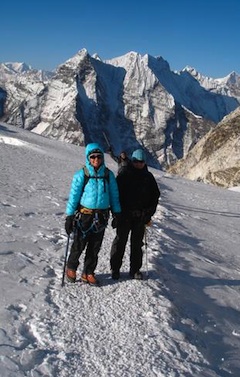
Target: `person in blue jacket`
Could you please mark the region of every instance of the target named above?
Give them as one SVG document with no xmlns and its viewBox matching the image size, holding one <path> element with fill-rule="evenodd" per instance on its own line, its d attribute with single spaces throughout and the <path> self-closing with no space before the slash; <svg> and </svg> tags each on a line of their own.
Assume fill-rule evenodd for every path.
<svg viewBox="0 0 240 377">
<path fill-rule="evenodd" d="M 106 167 L 104 161 L 104 151 L 98 143 L 92 143 L 87 145 L 85 150 L 86 158 L 86 163 L 85 167 L 76 172 L 73 177 L 69 196 L 66 208 L 66 213 L 65 230 L 69 236 L 74 230 L 74 237 L 67 263 L 66 274 L 68 281 L 75 282 L 77 269 L 79 265 L 79 259 L 82 252 L 86 247 L 83 270 L 81 276 L 81 280 L 92 285 L 99 284 L 94 272 L 96 268 L 98 260 L 98 256 L 102 243 L 106 226 L 107 227 L 110 210 L 115 221 L 120 215 L 121 209 L 119 199 L 119 193 L 116 179 L 113 172 Z"/>
</svg>

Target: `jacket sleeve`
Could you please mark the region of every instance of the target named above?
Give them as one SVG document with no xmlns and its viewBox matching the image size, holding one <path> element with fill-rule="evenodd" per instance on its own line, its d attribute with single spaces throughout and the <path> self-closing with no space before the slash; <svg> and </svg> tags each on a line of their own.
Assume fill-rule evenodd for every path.
<svg viewBox="0 0 240 377">
<path fill-rule="evenodd" d="M 150 178 L 151 196 L 150 204 L 146 211 L 151 218 L 156 211 L 159 199 L 161 194 L 156 181 L 153 175 L 149 172 L 151 178 Z"/>
<path fill-rule="evenodd" d="M 119 192 L 117 182 L 113 172 L 111 171 L 109 171 L 109 194 L 110 206 L 112 213 L 119 213 L 121 212 L 121 208 L 119 198 Z"/>
<path fill-rule="evenodd" d="M 80 170 L 74 174 L 72 181 L 70 190 L 69 197 L 66 207 L 66 215 L 73 215 L 74 213 L 77 209 L 80 203 L 80 201 L 83 189 L 84 183 L 84 172 L 82 168 L 81 170 Z"/>
</svg>

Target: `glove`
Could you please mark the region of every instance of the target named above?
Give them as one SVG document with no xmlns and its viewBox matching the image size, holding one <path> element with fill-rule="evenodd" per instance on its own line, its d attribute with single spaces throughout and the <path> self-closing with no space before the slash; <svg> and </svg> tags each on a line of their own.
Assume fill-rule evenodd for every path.
<svg viewBox="0 0 240 377">
<path fill-rule="evenodd" d="M 73 231 L 74 226 L 73 221 L 74 223 L 74 217 L 76 216 L 72 215 L 70 215 L 66 217 L 65 224 L 65 228 L 67 235 L 70 235 Z"/>
<path fill-rule="evenodd" d="M 149 224 L 151 221 L 151 214 L 150 216 L 149 211 L 143 211 L 142 216 L 142 220 L 144 224 Z"/>
<path fill-rule="evenodd" d="M 152 220 L 150 218 L 150 221 L 146 223 L 145 224 L 145 225 L 150 227 L 152 224 Z"/>
<path fill-rule="evenodd" d="M 144 224 L 149 225 L 151 222 L 151 217 L 147 216 L 144 218 Z"/>
<path fill-rule="evenodd" d="M 119 213 L 115 213 L 113 214 L 113 218 L 111 224 L 111 225 L 113 229 L 117 228 L 117 226 L 118 226 L 120 222 L 121 214 Z"/>
</svg>

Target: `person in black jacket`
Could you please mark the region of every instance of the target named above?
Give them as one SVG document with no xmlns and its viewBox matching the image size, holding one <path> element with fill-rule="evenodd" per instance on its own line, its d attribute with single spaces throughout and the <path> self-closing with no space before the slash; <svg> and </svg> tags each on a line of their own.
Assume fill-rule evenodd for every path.
<svg viewBox="0 0 240 377">
<path fill-rule="evenodd" d="M 132 162 L 125 171 L 116 178 L 118 184 L 121 208 L 122 208 L 121 216 L 118 220 L 116 226 L 116 236 L 112 244 L 110 258 L 110 263 L 113 280 L 118 280 L 120 277 L 120 270 L 129 234 L 131 231 L 130 246 L 130 277 L 136 279 L 142 279 L 143 275 L 140 271 L 142 264 L 143 251 L 142 250 L 143 240 L 146 224 L 148 224 L 156 210 L 160 195 L 160 191 L 156 181 L 152 173 L 148 171 L 146 163 L 146 157 L 143 149 L 138 149 L 133 152 L 132 157 Z"/>
</svg>

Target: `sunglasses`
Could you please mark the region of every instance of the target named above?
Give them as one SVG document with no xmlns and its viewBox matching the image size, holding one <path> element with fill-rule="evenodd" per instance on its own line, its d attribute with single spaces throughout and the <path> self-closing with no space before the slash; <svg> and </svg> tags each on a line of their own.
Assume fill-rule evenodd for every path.
<svg viewBox="0 0 240 377">
<path fill-rule="evenodd" d="M 145 163 L 145 161 L 143 160 L 134 160 L 131 162 L 136 163 Z"/>
<path fill-rule="evenodd" d="M 101 159 L 104 157 L 100 154 L 96 154 L 98 155 L 90 155 L 90 159 Z"/>
</svg>

